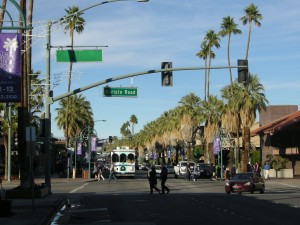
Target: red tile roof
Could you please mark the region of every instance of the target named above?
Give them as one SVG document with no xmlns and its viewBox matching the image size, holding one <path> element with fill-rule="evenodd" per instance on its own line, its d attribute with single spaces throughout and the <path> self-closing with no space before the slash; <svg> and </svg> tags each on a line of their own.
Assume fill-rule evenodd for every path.
<svg viewBox="0 0 300 225">
<path fill-rule="evenodd" d="M 297 111 L 286 116 L 264 125 L 259 128 L 252 131 L 251 132 L 251 136 L 259 135 L 259 134 L 263 133 L 265 134 L 271 132 L 277 132 L 285 128 L 294 124 L 300 122 L 300 111 Z"/>
</svg>

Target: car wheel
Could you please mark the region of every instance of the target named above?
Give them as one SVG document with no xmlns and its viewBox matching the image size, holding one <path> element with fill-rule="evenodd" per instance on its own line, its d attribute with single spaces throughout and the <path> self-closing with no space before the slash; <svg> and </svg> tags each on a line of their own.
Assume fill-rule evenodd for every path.
<svg viewBox="0 0 300 225">
<path fill-rule="evenodd" d="M 230 191 L 226 191 L 226 194 L 230 194 Z"/>
</svg>

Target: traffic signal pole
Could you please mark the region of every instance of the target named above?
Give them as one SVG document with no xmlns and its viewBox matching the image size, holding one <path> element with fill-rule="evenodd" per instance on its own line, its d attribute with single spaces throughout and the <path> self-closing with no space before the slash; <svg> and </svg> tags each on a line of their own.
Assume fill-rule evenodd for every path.
<svg viewBox="0 0 300 225">
<path fill-rule="evenodd" d="M 218 69 L 239 68 L 246 68 L 246 66 L 216 66 L 214 67 L 193 67 L 173 68 L 152 70 L 150 70 L 134 73 L 118 76 L 110 78 L 100 81 L 94 83 L 74 90 L 60 95 L 56 97 L 50 97 L 49 100 L 48 104 L 52 104 L 57 101 L 75 94 L 80 93 L 82 92 L 98 86 L 112 82 L 123 79 L 132 77 L 146 75 L 164 72 L 178 71 L 195 70 L 214 69 Z"/>
</svg>

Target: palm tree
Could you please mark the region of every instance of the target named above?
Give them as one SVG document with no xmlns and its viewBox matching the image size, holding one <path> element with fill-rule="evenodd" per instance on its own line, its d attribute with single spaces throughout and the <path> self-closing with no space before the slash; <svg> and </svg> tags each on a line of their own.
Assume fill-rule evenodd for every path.
<svg viewBox="0 0 300 225">
<path fill-rule="evenodd" d="M 64 18 L 62 24 L 66 25 L 64 30 L 65 32 L 69 31 L 71 42 L 71 48 L 73 51 L 74 43 L 74 32 L 78 33 L 79 34 L 83 32 L 85 23 L 85 20 L 82 18 L 83 12 L 79 12 L 79 8 L 76 6 L 72 6 L 65 10 L 67 14 Z M 70 67 L 68 81 L 68 92 L 69 92 L 71 87 L 72 67 L 73 63 L 71 61 L 70 63 Z"/>
<path fill-rule="evenodd" d="M 218 96 L 208 96 L 208 97 L 207 101 L 202 101 L 201 104 L 201 113 L 205 119 L 204 132 L 204 138 L 206 143 L 206 147 L 205 156 L 207 162 L 211 162 L 211 157 L 209 151 L 209 146 L 212 142 L 215 135 L 218 131 L 220 127 L 221 123 L 221 118 L 223 110 L 223 102 L 216 97 Z"/>
<path fill-rule="evenodd" d="M 236 134 L 237 138 L 237 145 L 240 146 L 239 143 L 240 117 L 239 119 L 239 106 L 238 104 L 239 100 L 237 99 L 238 95 L 233 94 L 237 88 L 237 83 L 233 83 L 233 85 L 228 85 L 221 89 L 221 95 L 224 101 L 224 110 L 222 116 L 222 128 L 223 128 L 231 135 L 229 136 L 234 135 Z M 232 146 L 230 148 L 230 168 L 232 168 L 233 164 L 237 165 L 237 162 L 239 158 L 239 151 L 236 152 L 236 159 L 234 156 L 234 152 Z"/>
<path fill-rule="evenodd" d="M 84 29 L 85 20 L 81 17 L 84 14 L 81 12 L 79 12 L 79 9 L 76 5 L 64 10 L 68 13 L 67 14 L 62 22 L 65 26 L 64 32 L 70 31 L 71 46 L 71 50 L 73 50 L 74 44 L 74 31 L 76 31 L 76 33 L 82 33 Z M 71 88 L 71 84 L 72 72 L 73 63 L 71 61 L 70 64 L 68 80 L 68 87 L 67 91 L 69 92 Z M 70 116 L 68 112 L 68 108 L 66 108 L 66 130 L 68 130 L 68 120 Z M 69 104 L 69 97 L 67 97 L 67 107 Z M 68 144 L 68 142 L 65 143 Z"/>
<path fill-rule="evenodd" d="M 249 159 L 250 143 L 250 128 L 255 121 L 256 117 L 256 112 L 261 110 L 265 108 L 268 102 L 264 93 L 264 89 L 263 85 L 259 81 L 257 75 L 253 75 L 249 74 L 249 81 L 248 85 L 239 84 L 239 90 L 237 90 L 237 96 L 239 106 L 239 110 L 241 122 L 243 139 L 244 143 L 244 150 L 242 158 L 242 171 L 246 171 Z"/>
<path fill-rule="evenodd" d="M 133 114 L 132 116 L 131 114 L 130 121 L 132 129 L 132 135 L 134 135 L 134 128 L 137 123 L 138 123 L 138 121 L 137 117 Z"/>
<path fill-rule="evenodd" d="M 38 126 L 41 113 L 44 107 L 44 95 L 45 89 L 43 83 L 44 83 L 44 79 L 39 79 L 40 71 L 35 72 L 37 73 L 31 73 L 30 80 L 31 85 L 30 86 L 30 94 L 29 98 L 30 106 L 30 123 L 37 128 L 37 132 L 39 130 L 39 126 Z"/>
<path fill-rule="evenodd" d="M 221 31 L 218 33 L 223 37 L 228 36 L 227 53 L 228 64 L 229 68 L 230 77 L 231 91 L 232 96 L 233 95 L 232 84 L 233 86 L 232 72 L 230 66 L 230 48 L 231 34 L 240 34 L 242 33 L 241 30 L 237 29 L 237 25 L 238 26 L 234 21 L 234 18 L 232 18 L 229 16 L 223 18 L 223 21 L 221 25 Z"/>
<path fill-rule="evenodd" d="M 252 2 L 248 7 L 244 9 L 244 11 L 245 15 L 239 19 L 242 21 L 243 25 L 249 24 L 248 34 L 248 38 L 246 52 L 246 59 L 248 59 L 248 55 L 249 49 L 251 32 L 252 26 L 252 21 L 256 26 L 260 27 L 261 25 L 260 20 L 264 19 L 263 18 L 261 14 L 259 13 L 258 6 L 255 6 Z"/>
<path fill-rule="evenodd" d="M 209 30 L 209 32 L 208 30 L 204 39 L 204 40 L 207 46 L 208 44 L 208 48 L 209 66 L 207 80 L 207 96 L 209 96 L 210 77 L 210 73 L 211 59 L 214 57 L 211 55 L 212 47 L 214 47 L 219 48 L 220 46 L 219 41 L 220 43 L 220 39 L 218 35 L 213 30 Z"/>
<path fill-rule="evenodd" d="M 131 122 L 127 121 L 124 123 L 123 124 L 120 129 L 120 132 L 123 138 L 129 136 L 131 133 L 129 129 L 130 123 Z"/>
<path fill-rule="evenodd" d="M 178 108 L 180 116 L 180 129 L 182 136 L 183 140 L 187 143 L 188 146 L 187 151 L 187 160 L 190 161 L 191 157 L 190 150 L 190 146 L 195 140 L 196 133 L 198 129 L 200 124 L 202 123 L 203 119 L 202 115 L 198 113 L 200 113 L 200 105 L 201 99 L 193 93 L 190 93 L 182 98 L 179 102 L 179 106 Z"/>
<path fill-rule="evenodd" d="M 57 114 L 55 119 L 59 128 L 64 130 L 64 135 L 68 145 L 70 138 L 75 138 L 75 136 L 79 135 L 80 131 L 88 125 L 92 131 L 94 126 L 93 114 L 91 106 L 89 101 L 87 101 L 85 97 L 81 95 L 74 95 L 69 97 L 70 101 L 70 104 L 67 103 L 68 99 L 62 99 L 59 103 L 60 108 L 56 108 Z M 67 112 L 69 115 L 69 121 L 66 121 L 67 115 L 66 117 Z M 67 124 L 68 122 L 68 128 L 66 124 Z"/>
<path fill-rule="evenodd" d="M 204 40 L 201 44 L 201 50 L 195 55 L 198 56 L 200 59 L 201 57 L 204 61 L 204 68 L 205 66 L 204 73 L 204 100 L 206 101 L 207 84 L 207 59 L 209 51 L 209 47 Z M 215 56 L 215 54 L 211 51 L 210 50 L 210 54 L 213 59 Z"/>
</svg>

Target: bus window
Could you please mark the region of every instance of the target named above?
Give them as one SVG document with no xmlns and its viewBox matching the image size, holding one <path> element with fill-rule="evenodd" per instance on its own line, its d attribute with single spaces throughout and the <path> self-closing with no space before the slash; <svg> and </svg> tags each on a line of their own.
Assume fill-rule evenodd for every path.
<svg viewBox="0 0 300 225">
<path fill-rule="evenodd" d="M 126 154 L 122 153 L 120 156 L 120 162 L 126 162 Z"/>
<path fill-rule="evenodd" d="M 113 163 L 118 162 L 119 162 L 119 158 L 118 154 L 115 154 L 115 152 L 112 156 L 112 161 Z"/>
<path fill-rule="evenodd" d="M 128 161 L 131 163 L 135 162 L 134 161 L 134 154 L 130 154 L 132 153 L 128 154 Z"/>
</svg>

